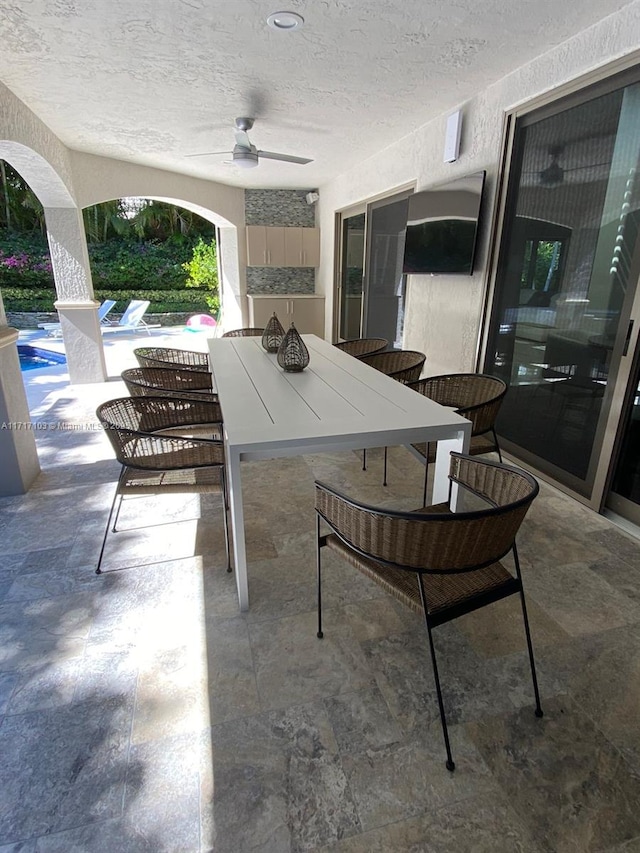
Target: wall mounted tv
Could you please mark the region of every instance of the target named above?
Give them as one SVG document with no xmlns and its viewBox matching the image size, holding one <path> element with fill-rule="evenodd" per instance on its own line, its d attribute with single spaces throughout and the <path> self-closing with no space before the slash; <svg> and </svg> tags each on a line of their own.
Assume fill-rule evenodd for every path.
<svg viewBox="0 0 640 853">
<path fill-rule="evenodd" d="M 477 239 L 478 223 L 486 171 L 481 171 L 409 196 L 407 228 L 404 255 L 403 272 L 410 274 L 472 274 Z"/>
</svg>

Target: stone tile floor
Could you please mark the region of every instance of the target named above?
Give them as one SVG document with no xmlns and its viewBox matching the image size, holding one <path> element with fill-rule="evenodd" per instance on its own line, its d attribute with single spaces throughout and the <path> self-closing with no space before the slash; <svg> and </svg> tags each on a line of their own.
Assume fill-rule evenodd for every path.
<svg viewBox="0 0 640 853">
<path fill-rule="evenodd" d="M 29 494 L 0 501 L 0 853 L 212 851 L 219 853 L 314 851 L 325 853 L 513 853 L 639 853 L 640 837 L 640 542 L 544 483 L 519 538 L 545 717 L 536 719 L 518 603 L 510 599 L 435 630 L 457 769 L 447 773 L 423 625 L 332 554 L 325 558 L 325 639 L 316 640 L 313 481 L 321 478 L 365 500 L 403 507 L 416 506 L 421 494 L 421 467 L 402 447 L 390 450 L 389 488 L 381 488 L 381 452 L 371 452 L 366 473 L 357 454 L 322 455 L 247 464 L 244 482 L 248 529 L 251 609 L 243 615 L 237 609 L 234 577 L 225 571 L 221 508 L 217 499 L 130 499 L 123 510 L 122 531 L 109 537 L 103 576 L 93 574 L 118 468 L 106 439 L 94 426 L 96 403 L 122 393 L 121 383 L 59 388 L 39 402 L 37 436 L 42 472 Z"/>
</svg>

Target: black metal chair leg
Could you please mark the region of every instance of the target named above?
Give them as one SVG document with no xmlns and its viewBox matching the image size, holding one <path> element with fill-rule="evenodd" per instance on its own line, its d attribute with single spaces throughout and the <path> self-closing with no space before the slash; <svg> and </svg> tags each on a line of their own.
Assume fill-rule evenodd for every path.
<svg viewBox="0 0 640 853">
<path fill-rule="evenodd" d="M 501 451 L 499 446 L 496 432 L 494 428 L 492 428 L 492 430 L 493 438 L 495 443 L 496 449 L 499 459 L 500 462 L 503 462 Z"/>
<path fill-rule="evenodd" d="M 117 532 L 116 526 L 117 524 L 123 500 L 123 495 L 120 495 L 119 500 L 118 506 L 113 523 L 112 532 Z"/>
<path fill-rule="evenodd" d="M 365 471 L 366 471 L 366 449 L 364 449 L 363 452 L 363 461 L 362 470 Z"/>
<path fill-rule="evenodd" d="M 384 452 L 384 456 L 383 479 L 383 486 L 387 486 L 387 459 L 388 449 L 385 445 Z"/>
<path fill-rule="evenodd" d="M 227 505 L 223 506 L 224 520 L 225 543 L 227 562 L 227 572 L 231 573 L 232 571 L 230 549 L 230 541 L 229 528 L 228 511 L 226 506 Z"/>
<path fill-rule="evenodd" d="M 320 515 L 317 513 L 316 522 L 316 548 L 317 570 L 317 590 L 318 612 L 318 623 L 317 638 L 323 638 L 322 623 L 321 587 L 321 549 L 320 526 Z"/>
<path fill-rule="evenodd" d="M 445 712 L 436 659 L 431 629 L 427 627 L 428 632 L 432 662 L 435 682 L 443 735 L 447 757 L 445 764 L 446 768 L 452 773 L 455 769 L 455 764 L 452 757 Z"/>
<path fill-rule="evenodd" d="M 535 665 L 532 645 L 524 595 L 521 588 L 520 594 L 528 651 L 536 706 L 535 711 L 535 715 L 539 718 L 543 717 L 543 712 L 541 705 Z"/>
<path fill-rule="evenodd" d="M 227 560 L 227 572 L 232 573 L 230 547 L 229 516 L 229 508 L 225 476 L 224 470 L 222 467 L 221 471 L 224 523 L 225 541 Z"/>
<path fill-rule="evenodd" d="M 437 665 L 436 657 L 431 628 L 429 623 L 426 596 L 425 596 L 422 576 L 418 574 L 418 580 L 425 618 L 425 621 L 428 635 L 437 696 L 441 722 L 447 758 L 445 765 L 447 769 L 452 773 L 455 769 L 455 764 L 452 757 L 445 712 Z"/>
<path fill-rule="evenodd" d="M 103 539 L 95 572 L 97 574 L 101 574 L 101 565 L 111 522 L 111 520 L 118 495 L 118 491 L 116 487 L 109 514 L 106 524 Z M 122 500 L 122 496 L 120 496 L 120 500 Z"/>
<path fill-rule="evenodd" d="M 429 450 L 429 446 L 427 443 L 426 447 L 425 468 L 424 482 L 423 491 L 423 507 L 427 505 L 427 493 L 428 471 L 429 465 L 428 458 Z"/>
</svg>

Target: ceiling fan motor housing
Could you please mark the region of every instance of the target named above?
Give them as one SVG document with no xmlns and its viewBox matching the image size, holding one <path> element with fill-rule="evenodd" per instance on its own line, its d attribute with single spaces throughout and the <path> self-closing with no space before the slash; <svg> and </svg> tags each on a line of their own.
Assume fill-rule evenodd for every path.
<svg viewBox="0 0 640 853">
<path fill-rule="evenodd" d="M 256 151 L 243 148 L 237 145 L 233 152 L 233 163 L 244 168 L 250 168 L 258 166 L 258 155 Z"/>
</svg>

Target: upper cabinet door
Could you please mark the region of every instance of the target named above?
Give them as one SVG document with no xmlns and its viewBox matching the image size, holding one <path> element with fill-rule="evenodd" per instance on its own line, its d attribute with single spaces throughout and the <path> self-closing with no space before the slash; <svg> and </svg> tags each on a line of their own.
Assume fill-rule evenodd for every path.
<svg viewBox="0 0 640 853">
<path fill-rule="evenodd" d="M 302 265 L 309 267 L 318 267 L 320 262 L 320 230 L 317 228 L 301 228 L 302 236 Z"/>
<path fill-rule="evenodd" d="M 246 227 L 247 253 L 247 264 L 250 266 L 263 266 L 267 265 L 267 255 L 266 232 L 265 226 L 260 226 L 252 225 Z"/>
<path fill-rule="evenodd" d="M 266 227 L 266 240 L 267 262 L 268 266 L 282 267 L 286 265 L 285 254 L 285 233 L 287 229 L 280 227 Z"/>
<path fill-rule="evenodd" d="M 288 227 L 284 229 L 285 253 L 285 262 L 286 266 L 295 267 L 300 267 L 304 266 L 303 259 L 303 240 L 302 233 L 305 229 L 298 227 Z"/>
</svg>

